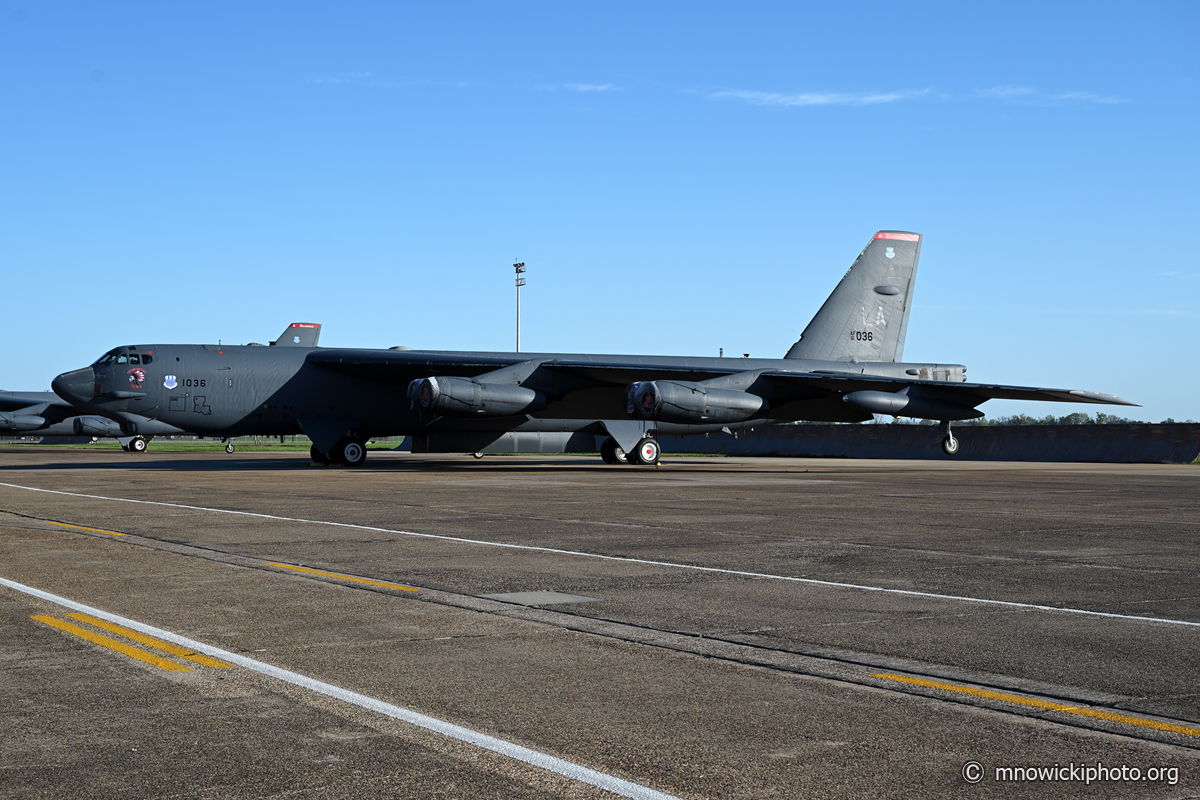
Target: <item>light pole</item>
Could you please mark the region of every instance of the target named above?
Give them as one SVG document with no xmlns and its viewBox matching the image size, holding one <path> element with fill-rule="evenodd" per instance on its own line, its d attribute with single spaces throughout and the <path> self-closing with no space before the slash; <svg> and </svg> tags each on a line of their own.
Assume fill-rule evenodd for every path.
<svg viewBox="0 0 1200 800">
<path fill-rule="evenodd" d="M 516 352 L 520 353 L 520 315 L 521 311 L 520 300 L 520 291 L 522 286 L 526 285 L 526 280 L 524 276 L 526 270 L 524 262 L 518 262 L 513 264 L 516 275 Z"/>
</svg>

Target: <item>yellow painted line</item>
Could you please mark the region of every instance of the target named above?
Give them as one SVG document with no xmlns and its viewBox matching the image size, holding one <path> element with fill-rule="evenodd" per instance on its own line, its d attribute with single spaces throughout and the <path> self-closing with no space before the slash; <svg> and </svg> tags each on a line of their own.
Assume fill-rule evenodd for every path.
<svg viewBox="0 0 1200 800">
<path fill-rule="evenodd" d="M 341 574 L 281 563 L 269 562 L 265 565 L 327 577 L 405 591 L 419 591 L 419 588 Z"/>
<path fill-rule="evenodd" d="M 31 618 L 35 620 L 75 635 L 84 639 L 116 651 L 133 658 L 169 671 L 190 671 L 189 667 L 161 657 L 155 654 L 96 633 L 81 627 L 63 621 L 50 616 L 38 615 Z"/>
<path fill-rule="evenodd" d="M 48 524 L 100 533 L 116 536 L 123 536 L 127 534 L 107 530 L 69 524 L 47 520 L 42 520 Z"/>
<path fill-rule="evenodd" d="M 232 665 L 191 650 L 146 635 L 136 631 L 101 619 L 84 613 L 71 613 L 66 616 L 85 622 L 93 626 L 100 628 L 163 651 L 175 656 L 190 660 L 201 665 L 217 668 L 232 668 Z"/>
<path fill-rule="evenodd" d="M 895 674 L 880 673 L 870 676 L 875 678 L 895 681 L 1018 704 L 1153 729 L 1200 738 L 1200 728 L 1188 727 L 1107 712 L 1003 693 Z"/>
</svg>

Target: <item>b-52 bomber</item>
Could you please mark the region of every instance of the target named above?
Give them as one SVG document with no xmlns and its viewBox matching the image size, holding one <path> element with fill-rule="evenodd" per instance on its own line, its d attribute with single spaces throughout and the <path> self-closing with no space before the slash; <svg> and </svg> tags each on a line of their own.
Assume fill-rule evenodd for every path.
<svg viewBox="0 0 1200 800">
<path fill-rule="evenodd" d="M 41 437 L 54 436 L 85 436 L 94 438 L 115 438 L 127 452 L 144 453 L 155 434 L 164 433 L 176 434 L 186 432 L 176 426 L 160 425 L 148 420 L 140 426 L 130 425 L 120 417 L 112 418 L 97 413 L 81 415 L 76 407 L 52 392 L 12 392 L 0 390 L 0 432 L 11 432 Z M 125 377 L 129 383 L 143 384 L 146 379 L 146 367 L 153 363 L 153 354 L 126 353 L 113 359 L 113 364 L 125 367 Z M 319 337 L 320 325 L 294 324 L 285 330 L 279 341 L 270 344 L 315 347 Z M 234 452 L 233 444 L 227 444 L 227 452 Z M 113 390 L 114 397 L 121 390 Z"/>
<path fill-rule="evenodd" d="M 9 432 L 38 437 L 79 435 L 117 438 L 124 449 L 139 452 L 145 451 L 148 437 L 124 434 L 119 424 L 108 418 L 96 415 L 80 415 L 77 409 L 52 392 L 18 392 L 0 391 L 0 432 Z"/>
<path fill-rule="evenodd" d="M 431 351 L 405 348 L 357 349 L 305 346 L 298 335 L 284 347 L 200 345 L 139 345 L 114 348 L 89 367 L 61 374 L 52 383 L 56 393 L 85 412 L 114 420 L 126 434 L 184 432 L 215 436 L 307 434 L 315 462 L 364 463 L 368 438 L 397 435 L 411 436 L 413 452 L 582 452 L 599 450 L 605 463 L 655 464 L 660 454 L 659 435 L 733 431 L 792 421 L 860 422 L 879 414 L 940 421 L 943 451 L 952 455 L 960 450 L 950 422 L 984 416 L 977 407 L 990 398 L 1137 405 L 1116 396 L 1085 391 L 968 383 L 964 365 L 901 362 L 922 240 L 920 233 L 877 231 L 792 347 L 779 359 Z M 288 331 L 311 329 L 299 322 Z"/>
</svg>

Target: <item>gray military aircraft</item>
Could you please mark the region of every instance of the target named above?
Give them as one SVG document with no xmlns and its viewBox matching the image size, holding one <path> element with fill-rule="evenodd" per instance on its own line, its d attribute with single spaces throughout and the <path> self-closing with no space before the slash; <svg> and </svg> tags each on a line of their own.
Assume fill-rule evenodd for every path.
<svg viewBox="0 0 1200 800">
<path fill-rule="evenodd" d="M 123 428 L 122 420 L 94 414 L 80 415 L 78 409 L 52 392 L 11 392 L 0 390 L 0 432 L 10 432 L 38 436 L 89 436 L 95 438 L 116 438 L 124 450 L 137 453 L 145 452 L 155 433 L 192 433 L 175 426 L 161 426 L 148 423 L 133 429 Z M 278 341 L 270 345 L 315 347 L 319 339 L 320 325 L 308 323 L 294 323 L 285 330 Z M 149 353 L 120 355 L 116 360 L 127 367 L 126 375 L 131 383 L 145 381 L 146 366 L 153 363 L 153 355 Z M 234 444 L 227 443 L 226 452 L 234 452 Z"/>
<path fill-rule="evenodd" d="M 60 375 L 52 382 L 55 393 L 84 411 L 115 420 L 126 433 L 189 431 L 213 436 L 306 434 L 312 441 L 313 460 L 356 466 L 364 462 L 368 437 L 410 435 L 414 452 L 477 453 L 502 450 L 578 452 L 598 450 L 606 463 L 653 464 L 659 459 L 659 435 L 727 431 L 793 421 L 859 422 L 880 414 L 941 421 L 942 448 L 950 455 L 960 450 L 950 422 L 984 416 L 976 407 L 990 398 L 1137 405 L 1115 396 L 1085 391 L 967 383 L 964 365 L 901 362 L 922 238 L 921 234 L 882 230 L 875 234 L 783 359 L 421 351 L 406 348 L 376 349 L 319 348 L 287 333 L 288 347 L 197 345 L 141 345 L 113 348 L 91 366 Z"/>
<path fill-rule="evenodd" d="M 16 392 L 0 391 L 0 432 L 10 432 L 42 437 L 51 436 L 89 436 L 95 438 L 116 438 L 124 450 L 141 453 L 145 451 L 152 437 L 125 434 L 117 421 L 97 415 L 79 415 L 78 409 L 51 392 Z"/>
</svg>

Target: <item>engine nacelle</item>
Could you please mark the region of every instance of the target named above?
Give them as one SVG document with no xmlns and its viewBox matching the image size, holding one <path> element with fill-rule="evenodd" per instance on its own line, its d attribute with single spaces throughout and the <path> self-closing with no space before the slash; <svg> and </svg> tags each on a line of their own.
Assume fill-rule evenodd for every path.
<svg viewBox="0 0 1200 800">
<path fill-rule="evenodd" d="M 74 432 L 78 435 L 86 435 L 106 437 L 117 437 L 125 435 L 120 426 L 116 421 L 107 418 L 96 416 L 83 416 L 74 418 L 73 425 Z"/>
<path fill-rule="evenodd" d="M 27 415 L 10 412 L 0 412 L 0 430 L 19 431 L 28 431 L 35 430 L 43 426 L 46 422 L 44 418 L 36 415 Z"/>
<path fill-rule="evenodd" d="M 438 376 L 411 381 L 409 385 L 408 394 L 411 409 L 418 414 L 435 414 L 464 417 L 499 417 L 535 413 L 545 408 L 547 399 L 537 391 L 516 385 L 487 383 L 460 377 Z"/>
<path fill-rule="evenodd" d="M 864 390 L 850 393 L 843 397 L 844 402 L 858 410 L 871 413 L 931 420 L 962 420 L 983 417 L 984 413 L 972 407 L 952 402 L 929 397 L 913 396 L 906 394 Z"/>
<path fill-rule="evenodd" d="M 762 397 L 742 391 L 714 388 L 701 383 L 658 380 L 638 382 L 628 385 L 626 392 L 626 413 L 636 418 L 661 420 L 667 422 L 706 424 L 740 422 L 769 409 L 769 405 Z"/>
</svg>

